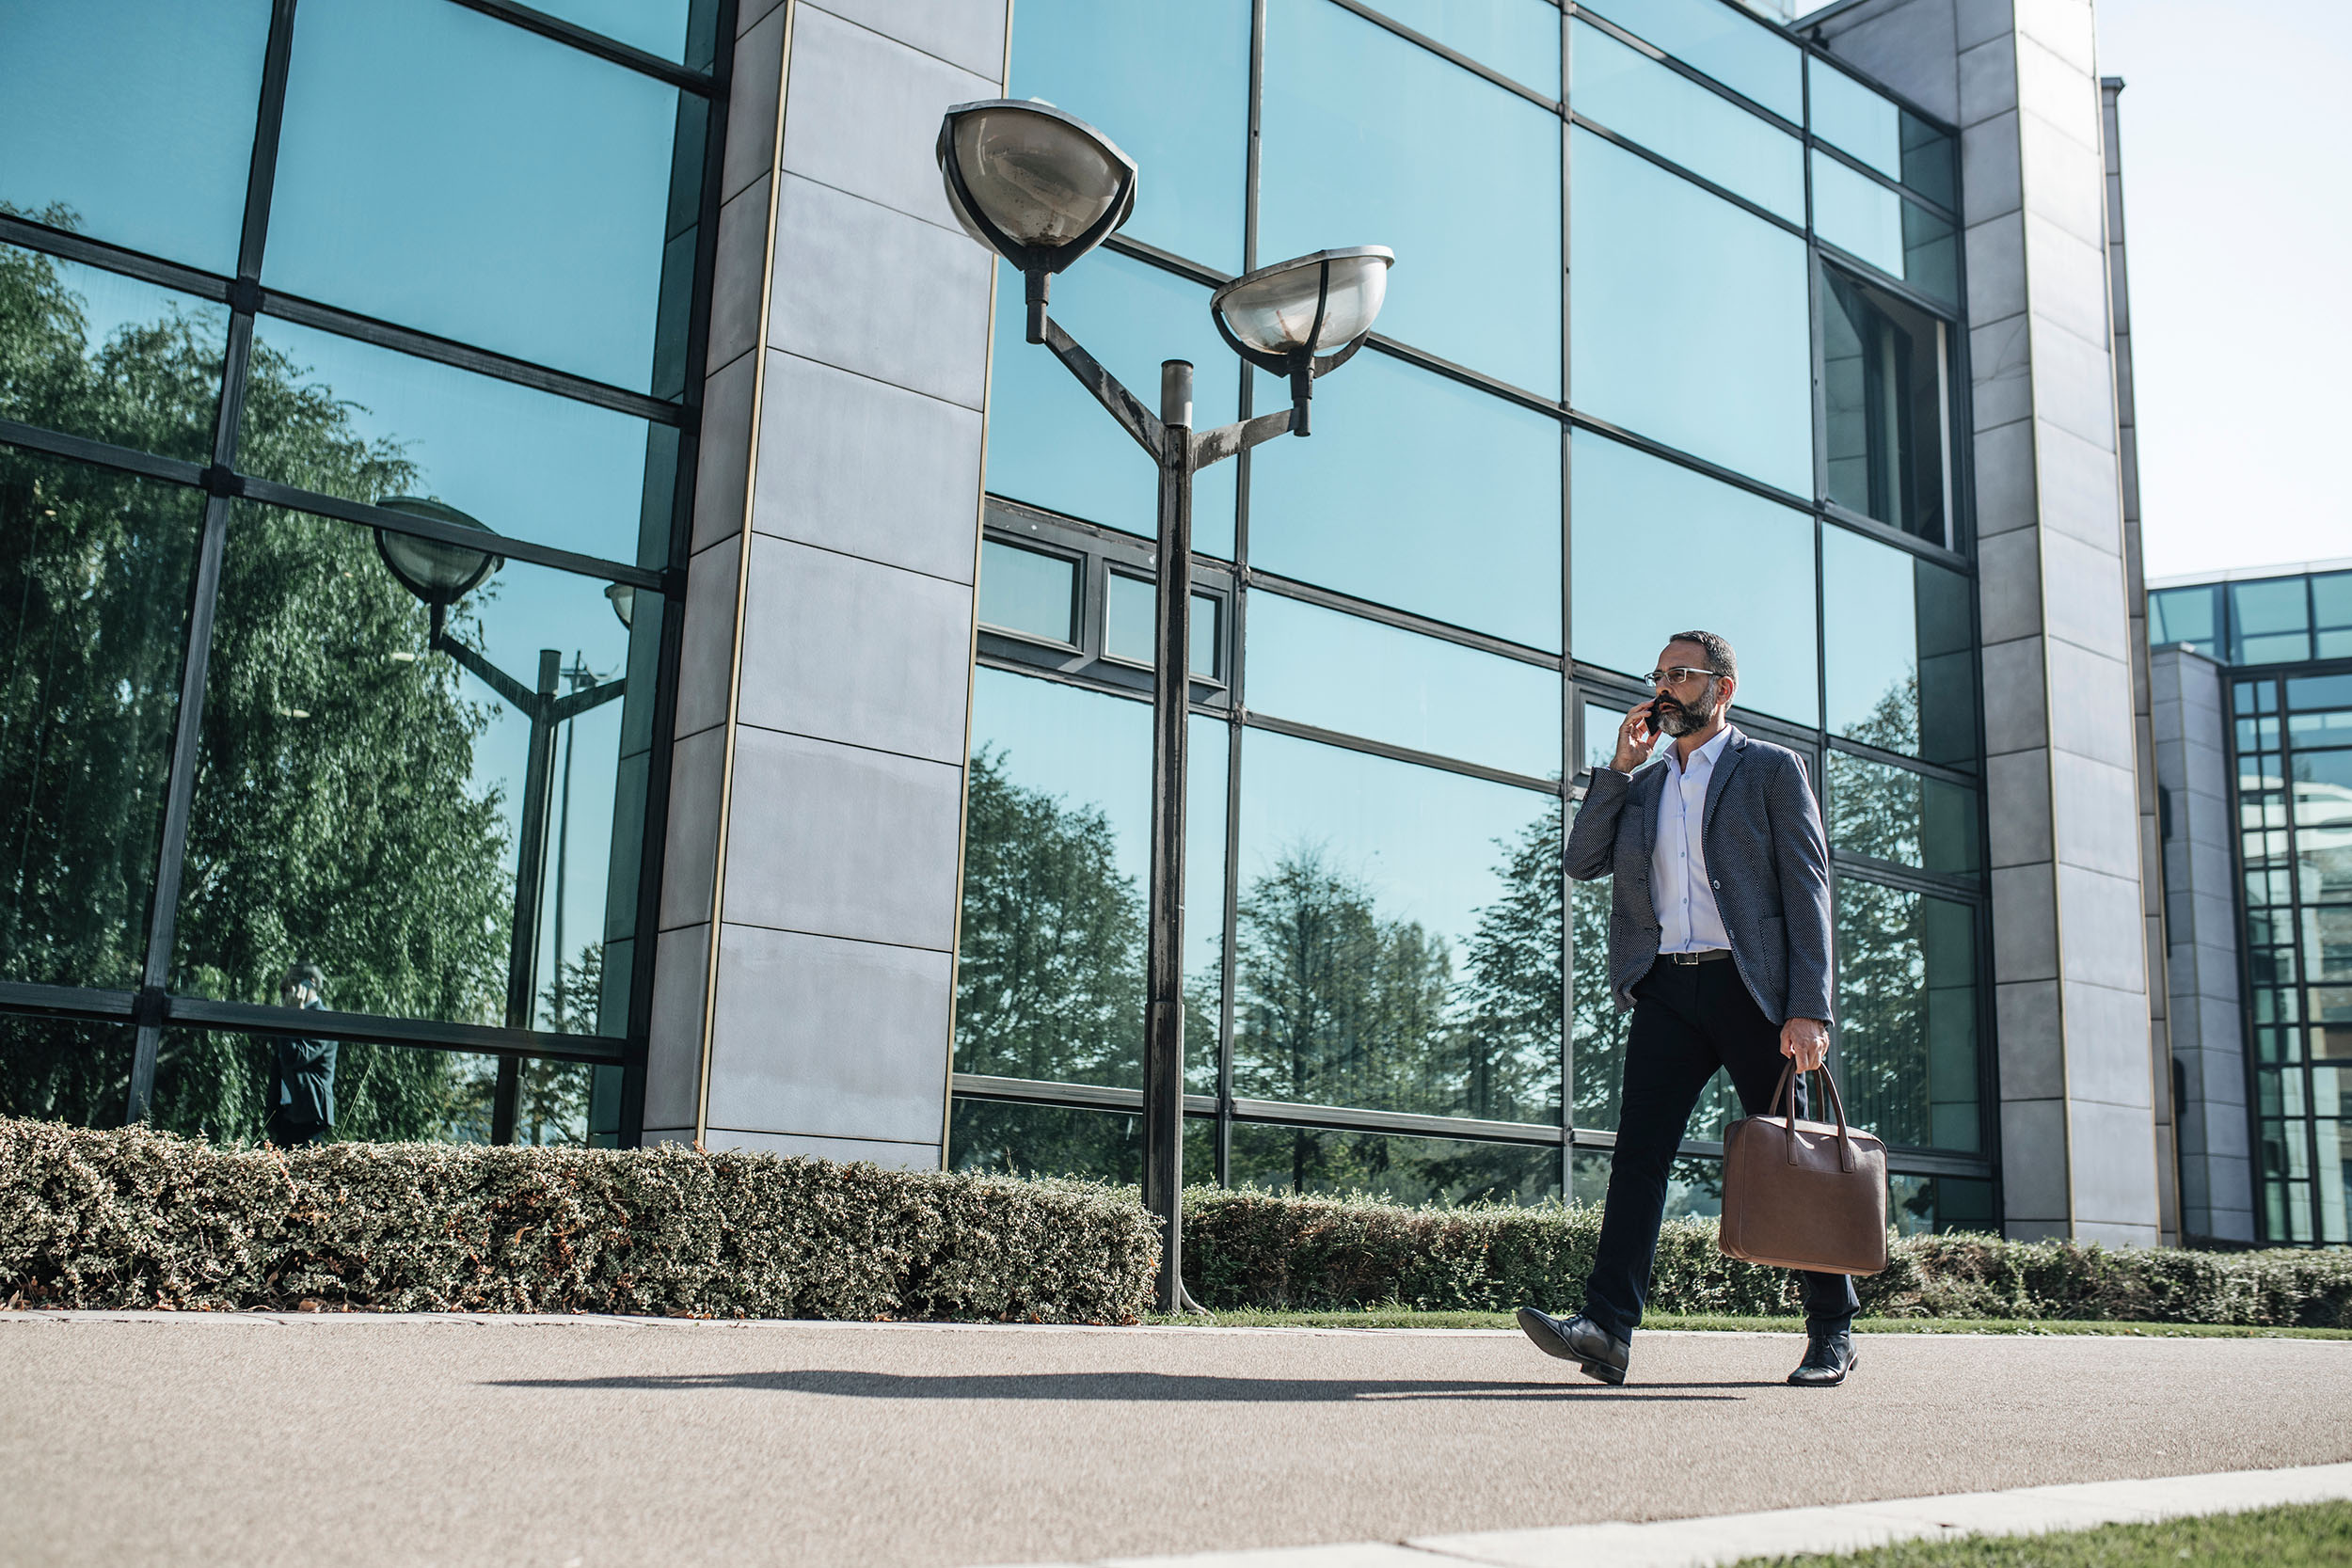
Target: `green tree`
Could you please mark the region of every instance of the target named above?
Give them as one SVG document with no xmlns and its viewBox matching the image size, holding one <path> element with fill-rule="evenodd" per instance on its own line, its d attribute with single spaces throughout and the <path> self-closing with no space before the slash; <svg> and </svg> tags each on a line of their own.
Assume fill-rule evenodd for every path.
<svg viewBox="0 0 2352 1568">
<path fill-rule="evenodd" d="M 463 1022 L 496 1022 L 502 998 L 510 857 L 498 796 L 469 784 L 485 712 L 464 698 L 450 661 L 430 656 L 423 613 L 375 562 L 365 533 L 345 524 L 241 503 L 231 517 L 213 635 L 172 980 L 176 989 L 230 999 L 270 1002 L 286 965 L 306 958 L 326 971 L 331 1006 Z M 138 983 L 203 498 L 186 489 L 10 450 L 0 452 L 0 972 L 12 979 L 121 988 Z M 0 248 L 0 414 L 173 456 L 208 456 L 222 354 L 217 313 L 175 312 L 92 342 L 87 309 L 49 258 Z M 373 495 L 421 486 L 423 478 L 394 444 L 361 439 L 345 404 L 280 355 L 254 349 L 240 442 L 245 460 L 325 490 Z M 268 1042 L 202 1031 L 169 1030 L 159 1063 L 156 1113 L 160 1124 L 230 1138 L 259 1135 L 269 1072 Z M 345 1044 L 338 1066 L 339 1136 L 417 1137 L 451 1132 L 460 1074 L 441 1053 Z M 10 1035 L 0 1105 L 100 1122 L 119 1117 L 114 1076 L 87 1069 L 88 1030 L 17 1025 Z"/>
</svg>

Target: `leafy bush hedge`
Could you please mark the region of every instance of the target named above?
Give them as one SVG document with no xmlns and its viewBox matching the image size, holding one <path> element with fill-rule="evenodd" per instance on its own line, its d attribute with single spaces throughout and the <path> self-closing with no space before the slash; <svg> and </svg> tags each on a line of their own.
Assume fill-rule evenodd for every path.
<svg viewBox="0 0 2352 1568">
<path fill-rule="evenodd" d="M 223 1148 L 140 1129 L 101 1132 L 0 1118 L 0 1303 L 58 1307 L 289 1308 L 306 1304 L 389 1310 L 580 1311 L 724 1317 L 915 1318 L 1128 1323 L 1149 1307 L 1157 1229 L 1133 1201 L 1105 1188 L 916 1172 L 668 1146 L 635 1151 L 344 1143 L 291 1150 Z"/>
<path fill-rule="evenodd" d="M 1318 1198 L 1200 1189 L 1187 1195 L 1184 1262 L 1195 1298 L 1212 1308 L 1339 1309 L 1391 1306 L 1441 1309 L 1507 1309 L 1524 1302 L 1573 1307 L 1598 1242 L 1600 1210 L 1579 1205 L 1415 1210 L 1375 1197 Z M 2094 1320 L 2352 1328 L 2352 1255 L 2298 1251 L 2213 1253 L 1951 1235 L 1895 1240 L 1887 1271 L 1856 1281 L 1866 1316 Z M 1793 1275 L 1728 1259 L 1718 1253 L 1712 1221 L 1684 1218 L 1664 1225 L 1653 1272 L 1650 1307 L 1667 1313 L 1750 1315 L 1801 1313 Z"/>
</svg>

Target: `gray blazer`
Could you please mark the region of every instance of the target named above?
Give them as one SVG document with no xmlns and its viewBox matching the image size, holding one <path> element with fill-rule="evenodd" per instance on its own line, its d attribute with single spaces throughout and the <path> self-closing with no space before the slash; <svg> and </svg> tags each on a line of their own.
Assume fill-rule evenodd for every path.
<svg viewBox="0 0 2352 1568">
<path fill-rule="evenodd" d="M 1793 1018 L 1832 1019 L 1833 945 L 1826 844 L 1819 808 L 1798 753 L 1748 736 L 1733 725 L 1709 782 L 1701 828 L 1710 882 L 1740 974 L 1766 1016 L 1779 1023 Z M 1661 759 L 1627 773 L 1596 765 L 1565 845 L 1566 870 L 1579 881 L 1614 875 L 1609 951 L 1611 990 L 1621 1010 L 1633 1006 L 1632 990 L 1658 958 L 1661 928 L 1649 882 L 1658 809 L 1668 767 Z"/>
</svg>

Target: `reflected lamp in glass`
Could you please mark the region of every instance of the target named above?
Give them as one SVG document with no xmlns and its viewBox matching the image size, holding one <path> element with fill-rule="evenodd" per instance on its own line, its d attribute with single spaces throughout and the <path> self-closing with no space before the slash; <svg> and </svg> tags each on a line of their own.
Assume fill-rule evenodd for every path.
<svg viewBox="0 0 2352 1568">
<path fill-rule="evenodd" d="M 633 629 L 634 598 L 637 591 L 634 585 L 617 582 L 609 585 L 605 591 L 605 595 L 612 606 L 617 618 L 625 629 Z"/>
<path fill-rule="evenodd" d="M 1384 245 L 1321 250 L 1256 270 L 1220 287 L 1211 297 L 1212 313 L 1221 335 L 1237 355 L 1259 368 L 1291 377 L 1294 410 L 1293 434 L 1306 435 L 1312 379 L 1334 370 L 1356 353 L 1369 334 L 1384 302 L 1388 271 L 1394 263 L 1394 253 Z"/>
<path fill-rule="evenodd" d="M 466 595 L 504 564 L 502 556 L 450 542 L 399 532 L 378 527 L 374 531 L 379 554 L 390 574 L 420 601 L 437 609 L 444 608 Z M 436 499 L 393 496 L 377 503 L 382 509 L 426 518 L 489 534 L 492 531 L 479 520 Z"/>
<path fill-rule="evenodd" d="M 950 208 L 966 232 L 1023 271 L 1027 282 L 1031 341 L 1041 341 L 1048 278 L 1078 260 L 1128 219 L 1136 198 L 1136 165 L 1093 126 L 1041 101 L 1002 99 L 954 104 L 944 117 L 935 150 Z"/>
</svg>

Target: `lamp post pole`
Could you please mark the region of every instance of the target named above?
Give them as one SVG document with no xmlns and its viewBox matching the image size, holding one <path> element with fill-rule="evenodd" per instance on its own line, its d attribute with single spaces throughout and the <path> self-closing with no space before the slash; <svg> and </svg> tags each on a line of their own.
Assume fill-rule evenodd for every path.
<svg viewBox="0 0 2352 1568">
<path fill-rule="evenodd" d="M 1156 579 L 1153 772 L 1148 925 L 1148 1022 L 1144 1053 L 1143 1194 L 1146 1206 L 1160 1221 L 1164 1238 L 1156 1292 L 1162 1311 L 1179 1310 L 1183 1303 L 1181 1230 L 1184 1022 L 1183 990 L 1185 823 L 1189 690 L 1190 572 L 1194 443 L 1192 432 L 1193 368 L 1188 361 L 1168 359 L 1162 366 Z"/>
</svg>

